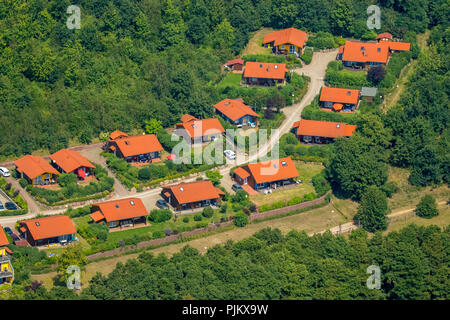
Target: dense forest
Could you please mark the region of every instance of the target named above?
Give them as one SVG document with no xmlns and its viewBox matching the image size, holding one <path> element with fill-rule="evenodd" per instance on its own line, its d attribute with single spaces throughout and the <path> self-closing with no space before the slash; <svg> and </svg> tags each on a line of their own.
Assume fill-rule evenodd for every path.
<svg viewBox="0 0 450 320">
<path fill-rule="evenodd" d="M 25 291 L 23 299 L 153 299 L 159 300 L 172 299 L 381 299 L 450 299 L 449 265 L 450 227 L 443 230 L 435 226 L 421 227 L 411 225 L 401 230 L 384 236 L 379 232 L 370 238 L 364 230 L 354 231 L 348 238 L 327 233 L 310 237 L 303 232 L 292 231 L 283 236 L 279 230 L 263 229 L 251 237 L 234 243 L 230 241 L 223 246 L 213 246 L 205 255 L 188 246 L 168 259 L 164 254 L 156 256 L 150 253 L 143 253 L 136 259 L 132 259 L 123 264 L 119 263 L 110 275 L 105 276 L 98 273 L 90 282 L 89 286 L 79 295 L 61 286 L 49 290 L 37 284 L 31 286 Z M 367 268 L 372 265 L 379 266 L 381 286 L 379 290 L 366 287 L 368 277 Z"/>
<path fill-rule="evenodd" d="M 47 149 L 52 152 L 68 145 L 69 141 L 88 143 L 101 134 L 116 129 L 127 131 L 136 128 L 142 128 L 145 120 L 152 118 L 162 120 L 164 126 L 172 126 L 184 112 L 188 112 L 196 116 L 204 116 L 212 113 L 211 105 L 219 100 L 218 92 L 211 85 L 220 75 L 220 66 L 225 60 L 238 54 L 248 41 L 250 33 L 264 26 L 276 28 L 297 27 L 312 32 L 324 31 L 347 37 L 361 38 L 366 31 L 367 7 L 373 0 L 190 0 L 80 0 L 75 3 L 81 7 L 81 30 L 66 28 L 67 9 L 72 3 L 68 0 L 10 0 L 0 2 L 0 128 L 0 157 L 18 156 L 40 149 Z M 384 0 L 379 2 L 382 8 L 382 28 L 401 38 L 406 31 L 424 32 L 427 28 L 448 23 L 448 3 L 444 0 Z M 432 122 L 431 130 L 437 133 L 447 127 Z M 399 164 L 407 166 L 409 159 L 395 159 Z M 442 59 L 444 67 L 448 60 Z"/>
</svg>

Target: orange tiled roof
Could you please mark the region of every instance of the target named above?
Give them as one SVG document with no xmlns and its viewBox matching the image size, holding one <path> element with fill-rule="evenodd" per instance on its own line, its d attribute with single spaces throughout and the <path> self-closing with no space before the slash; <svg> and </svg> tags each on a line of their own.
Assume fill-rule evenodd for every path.
<svg viewBox="0 0 450 320">
<path fill-rule="evenodd" d="M 303 47 L 308 38 L 306 32 L 302 31 L 295 28 L 289 28 L 287 29 L 280 30 L 268 34 L 264 37 L 263 44 L 274 42 L 274 46 L 285 44 L 291 44 L 301 48 Z"/>
<path fill-rule="evenodd" d="M 230 66 L 237 64 L 241 64 L 242 65 L 244 64 L 244 60 L 239 58 L 237 59 L 235 59 L 227 61 L 225 65 Z"/>
<path fill-rule="evenodd" d="M 249 115 L 259 117 L 259 115 L 255 112 L 248 106 L 243 103 L 241 99 L 225 99 L 214 105 L 214 107 L 233 121 L 237 120 L 244 116 Z"/>
<path fill-rule="evenodd" d="M 170 186 L 163 187 L 163 190 L 171 190 L 172 194 L 177 200 L 179 204 L 189 203 L 212 199 L 216 199 L 223 195 L 223 191 L 213 185 L 211 181 L 207 180 L 200 180 L 202 181 L 197 181 L 186 183 Z"/>
<path fill-rule="evenodd" d="M 284 79 L 287 71 L 286 64 L 276 63 L 252 62 L 247 62 L 245 66 L 244 75 L 242 76 L 247 77 L 261 78 L 270 79 Z"/>
<path fill-rule="evenodd" d="M 184 122 L 186 122 L 194 120 L 198 120 L 197 118 L 189 114 L 185 114 L 181 117 L 181 121 Z"/>
<path fill-rule="evenodd" d="M 287 158 L 276 159 L 250 164 L 246 166 L 253 177 L 256 183 L 263 183 L 281 180 L 293 178 L 298 177 L 299 175 L 294 163 L 290 157 L 285 157 Z"/>
<path fill-rule="evenodd" d="M 128 137 L 115 140 L 117 146 L 125 157 L 133 156 L 143 154 L 159 151 L 163 151 L 163 148 L 157 138 L 153 133 L 148 135 L 144 135 Z"/>
<path fill-rule="evenodd" d="M 128 137 L 128 134 L 125 133 L 121 131 L 117 130 L 113 131 L 110 135 L 110 139 L 113 140 L 120 138 L 127 137 Z"/>
<path fill-rule="evenodd" d="M 197 137 L 201 137 L 206 135 L 215 134 L 221 134 L 225 132 L 225 130 L 217 118 L 213 118 L 203 119 L 199 120 L 191 116 L 194 119 L 181 123 L 177 124 L 177 127 L 180 127 L 184 128 L 191 138 Z M 185 115 L 184 117 L 189 115 Z"/>
<path fill-rule="evenodd" d="M 9 244 L 9 241 L 1 225 L 0 228 L 0 247 L 5 246 Z"/>
<path fill-rule="evenodd" d="M 59 172 L 53 167 L 43 158 L 38 156 L 31 155 L 27 155 L 15 161 L 14 164 L 19 172 L 23 172 L 28 178 L 33 179 L 43 174 L 48 173 L 59 175 Z"/>
<path fill-rule="evenodd" d="M 387 38 L 392 40 L 393 38 L 392 34 L 388 33 L 389 32 L 386 32 L 379 34 L 376 39 L 380 39 Z"/>
<path fill-rule="evenodd" d="M 250 173 L 241 167 L 239 167 L 235 169 L 234 172 L 237 175 L 242 179 L 244 179 L 250 176 Z"/>
<path fill-rule="evenodd" d="M 35 219 L 27 220 L 20 223 L 26 225 L 27 229 L 31 234 L 34 240 L 44 239 L 56 237 L 69 234 L 75 234 L 76 230 L 72 222 L 68 216 L 64 215 L 54 215 Z"/>
<path fill-rule="evenodd" d="M 299 122 L 296 132 L 297 135 L 303 135 L 323 137 L 331 138 L 344 137 L 352 136 L 354 131 L 356 130 L 356 125 L 352 125 L 345 123 L 334 122 L 326 121 L 306 120 L 301 119 Z"/>
<path fill-rule="evenodd" d="M 91 217 L 95 220 L 99 221 L 100 215 L 96 212 L 99 212 L 104 217 L 107 222 L 127 219 L 136 218 L 149 215 L 141 199 L 137 198 L 128 198 L 125 199 L 109 201 L 101 203 L 93 204 L 93 207 L 98 207 L 99 210 L 91 214 Z"/>
<path fill-rule="evenodd" d="M 389 46 L 385 46 L 386 42 L 382 43 L 361 42 L 357 42 L 347 41 L 344 46 L 342 60 L 345 61 L 364 62 L 362 63 L 369 62 L 387 63 L 389 54 Z"/>
<path fill-rule="evenodd" d="M 79 168 L 84 167 L 90 168 L 94 169 L 95 167 L 89 160 L 77 152 L 72 150 L 66 149 L 61 149 L 49 157 L 61 168 L 66 172 L 71 172 Z"/>
<path fill-rule="evenodd" d="M 397 42 L 389 41 L 387 42 L 383 42 L 384 45 L 389 46 L 390 50 L 403 51 L 409 51 L 410 49 L 410 43 L 402 42 Z"/>
<path fill-rule="evenodd" d="M 357 104 L 360 94 L 360 90 L 352 89 L 335 88 L 327 87 L 322 87 L 322 89 L 320 97 L 320 101 L 333 102 L 342 103 Z"/>
</svg>

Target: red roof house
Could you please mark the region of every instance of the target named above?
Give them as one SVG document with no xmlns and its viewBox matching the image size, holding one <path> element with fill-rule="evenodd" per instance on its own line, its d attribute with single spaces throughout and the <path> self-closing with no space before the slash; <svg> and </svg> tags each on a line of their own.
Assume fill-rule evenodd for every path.
<svg viewBox="0 0 450 320">
<path fill-rule="evenodd" d="M 302 119 L 294 123 L 293 128 L 297 136 L 302 142 L 315 143 L 326 143 L 333 142 L 335 138 L 342 137 L 350 137 L 356 129 L 356 125 L 352 125 L 345 123 L 326 121 L 306 120 Z"/>
<path fill-rule="evenodd" d="M 371 42 L 365 42 L 347 41 L 338 54 L 338 59 L 341 59 L 345 67 L 360 68 L 364 68 L 376 66 L 385 65 L 388 63 L 390 56 L 393 51 L 408 51 L 410 48 L 410 44 L 406 43 L 389 41 Z"/>
<path fill-rule="evenodd" d="M 274 52 L 278 53 L 289 54 L 295 54 L 293 53 L 301 54 L 304 46 L 308 38 L 306 32 L 302 31 L 295 28 L 289 28 L 270 33 L 265 36 L 263 40 L 263 45 L 266 47 L 272 47 Z"/>
<path fill-rule="evenodd" d="M 245 66 L 243 77 L 247 84 L 252 85 L 267 85 L 272 86 L 276 84 L 281 84 L 285 82 L 285 77 L 288 70 L 286 67 L 286 64 L 278 63 L 251 62 L 247 62 Z"/>
<path fill-rule="evenodd" d="M 224 119 L 231 123 L 236 124 L 246 125 L 252 123 L 256 123 L 257 119 L 260 116 L 248 106 L 244 104 L 242 99 L 225 99 L 214 105 L 214 107 Z"/>
<path fill-rule="evenodd" d="M 290 157 L 275 159 L 249 164 L 235 169 L 234 173 L 234 177 L 237 182 L 243 185 L 248 185 L 256 190 L 264 189 L 270 187 L 274 188 L 293 183 L 293 179 L 300 176 L 294 163 Z"/>
<path fill-rule="evenodd" d="M 128 137 L 128 134 L 125 133 L 121 131 L 117 130 L 116 130 L 112 132 L 111 131 L 110 138 L 112 140 L 114 140 L 122 138 Z"/>
<path fill-rule="evenodd" d="M 347 111 L 354 111 L 357 107 L 359 103 L 360 91 L 361 90 L 340 88 L 322 87 L 322 88 L 319 100 L 321 107 L 331 109 L 334 111 L 338 111 L 342 110 Z"/>
<path fill-rule="evenodd" d="M 377 38 L 375 38 L 379 41 L 392 41 L 393 39 L 393 38 L 392 34 L 391 34 L 387 32 L 383 32 L 385 33 L 378 34 Z"/>
<path fill-rule="evenodd" d="M 217 206 L 221 197 L 225 194 L 222 190 L 214 186 L 211 181 L 205 180 L 198 181 L 163 187 L 161 194 L 164 199 L 177 210 L 194 209 L 212 205 Z"/>
<path fill-rule="evenodd" d="M 119 138 L 115 140 L 111 140 L 107 142 L 107 147 L 110 151 L 114 152 L 116 156 L 122 158 L 128 162 L 135 163 L 150 163 L 160 161 L 160 152 L 164 151 L 157 137 L 153 133 L 148 135 L 144 135 Z"/>
<path fill-rule="evenodd" d="M 176 129 L 175 134 L 179 135 L 185 139 L 190 143 L 200 143 L 214 140 L 216 139 L 225 132 L 225 130 L 217 118 L 199 119 L 187 114 L 181 117 L 182 123 L 176 124 Z"/>
<path fill-rule="evenodd" d="M 44 245 L 54 243 L 67 243 L 73 241 L 75 237 L 76 230 L 72 222 L 68 216 L 64 215 L 53 215 L 29 220 L 21 221 L 20 224 L 20 229 L 23 235 L 30 245 L 35 246 Z"/>
<path fill-rule="evenodd" d="M 232 70 L 239 71 L 243 69 L 244 64 L 244 60 L 239 58 L 237 59 L 235 59 L 227 61 L 225 65 L 228 68 Z"/>
<path fill-rule="evenodd" d="M 105 221 L 110 229 L 111 228 L 134 225 L 137 223 L 146 223 L 146 217 L 148 213 L 141 199 L 137 198 L 128 198 L 126 199 L 116 200 L 93 204 L 91 208 L 92 213 L 90 215 L 94 222 L 100 222 Z"/>
<path fill-rule="evenodd" d="M 92 175 L 93 175 L 93 170 L 95 167 L 89 160 L 77 152 L 72 150 L 66 149 L 62 149 L 49 156 L 53 164 L 60 172 L 67 173 L 73 173 L 77 175 L 80 179 L 84 179 Z"/>
<path fill-rule="evenodd" d="M 38 156 L 30 155 L 26 155 L 19 159 L 14 162 L 16 169 L 20 174 L 21 178 L 25 178 L 30 183 L 35 186 L 53 184 L 57 182 L 57 177 L 60 173 L 53 167 L 43 158 Z"/>
</svg>

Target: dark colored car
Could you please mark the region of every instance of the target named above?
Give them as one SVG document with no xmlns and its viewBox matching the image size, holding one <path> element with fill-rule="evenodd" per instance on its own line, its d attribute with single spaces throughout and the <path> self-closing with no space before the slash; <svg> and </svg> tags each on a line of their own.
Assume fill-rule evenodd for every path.
<svg viewBox="0 0 450 320">
<path fill-rule="evenodd" d="M 237 191 L 238 190 L 242 190 L 243 189 L 241 185 L 237 184 L 233 184 L 232 189 L 232 190 Z"/>
<path fill-rule="evenodd" d="M 5 209 L 1 201 L 0 202 L 0 211 L 6 210 Z"/>
<path fill-rule="evenodd" d="M 166 201 L 162 200 L 157 200 L 156 205 L 158 207 L 161 209 L 169 209 L 169 207 Z"/>
<path fill-rule="evenodd" d="M 11 236 L 13 234 L 12 230 L 8 227 L 5 227 L 4 230 L 7 234 Z"/>
<path fill-rule="evenodd" d="M 9 210 L 16 210 L 17 208 L 17 206 L 12 202 L 6 202 L 5 205 L 6 209 Z"/>
</svg>

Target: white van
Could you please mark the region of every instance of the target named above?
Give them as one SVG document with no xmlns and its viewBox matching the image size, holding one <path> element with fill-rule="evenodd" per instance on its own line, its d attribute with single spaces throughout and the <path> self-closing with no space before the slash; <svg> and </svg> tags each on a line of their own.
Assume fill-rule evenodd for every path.
<svg viewBox="0 0 450 320">
<path fill-rule="evenodd" d="M 5 177 L 9 177 L 10 175 L 10 173 L 8 169 L 4 167 L 0 167 L 0 175 L 4 176 Z"/>
</svg>

